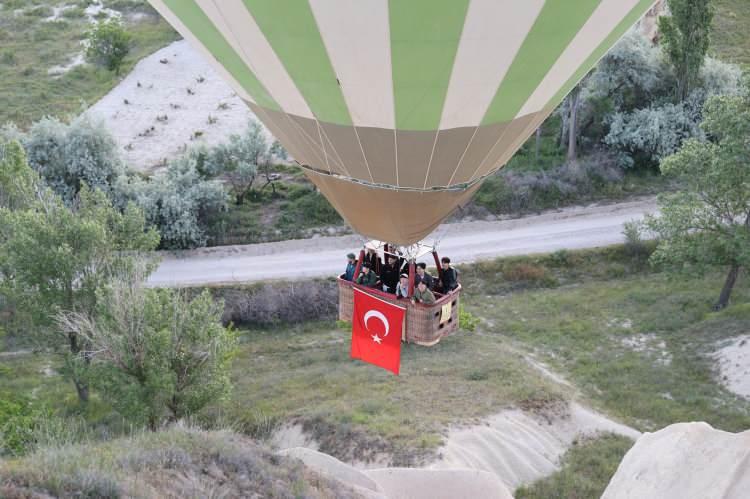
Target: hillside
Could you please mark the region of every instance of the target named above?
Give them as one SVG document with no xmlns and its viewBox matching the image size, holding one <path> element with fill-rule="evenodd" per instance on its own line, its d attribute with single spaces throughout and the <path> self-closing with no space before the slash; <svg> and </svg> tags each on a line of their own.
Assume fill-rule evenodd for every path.
<svg viewBox="0 0 750 499">
<path fill-rule="evenodd" d="M 120 77 L 111 72 L 84 63 L 82 41 L 93 22 L 114 17 L 121 19 L 133 38 L 131 50 L 122 67 L 122 74 L 126 75 L 140 59 L 179 38 L 175 31 L 143 0 L 3 0 L 0 4 L 0 116 L 0 125 L 10 121 L 21 127 L 25 127 L 46 115 L 64 117 L 78 114 L 85 107 L 96 102 L 119 82 Z"/>
<path fill-rule="evenodd" d="M 226 431 L 204 431 L 175 427 L 166 431 L 155 433 L 144 433 L 99 444 L 66 446 L 46 448 L 24 459 L 0 462 L 0 497 L 8 499 L 55 496 L 64 497 L 114 498 L 118 497 L 163 498 L 209 497 L 330 498 L 361 497 L 350 487 L 317 474 L 297 460 L 277 455 L 245 437 Z"/>
<path fill-rule="evenodd" d="M 750 3 L 746 0 L 714 0 L 717 9 L 712 36 L 713 50 L 718 57 L 728 61 L 740 64 L 746 69 L 750 69 L 750 29 Z"/>
</svg>

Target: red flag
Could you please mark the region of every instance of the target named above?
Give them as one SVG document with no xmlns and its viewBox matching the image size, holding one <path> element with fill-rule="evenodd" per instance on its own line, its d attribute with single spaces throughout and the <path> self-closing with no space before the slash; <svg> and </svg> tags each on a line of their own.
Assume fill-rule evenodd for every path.
<svg viewBox="0 0 750 499">
<path fill-rule="evenodd" d="M 352 339 L 351 354 L 352 358 L 359 359 L 391 371 L 395 374 L 399 375 L 401 339 L 406 309 L 371 295 L 354 287 L 354 298 L 352 328 Z"/>
</svg>

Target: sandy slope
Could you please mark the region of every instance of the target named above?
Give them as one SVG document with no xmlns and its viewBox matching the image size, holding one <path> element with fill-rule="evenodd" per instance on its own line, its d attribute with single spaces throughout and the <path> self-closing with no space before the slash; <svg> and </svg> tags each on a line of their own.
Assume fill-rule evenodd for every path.
<svg viewBox="0 0 750 499">
<path fill-rule="evenodd" d="M 140 61 L 126 78 L 108 94 L 87 111 L 91 117 L 102 119 L 120 147 L 125 161 L 136 170 L 148 171 L 163 163 L 165 158 L 174 158 L 190 147 L 201 143 L 209 145 L 225 142 L 230 134 L 241 133 L 255 116 L 243 102 L 196 51 L 185 40 L 175 42 Z"/>
<path fill-rule="evenodd" d="M 746 398 L 750 399 L 750 335 L 744 335 L 732 339 L 727 342 L 714 354 L 719 367 L 720 375 L 720 381 L 726 388 L 735 393 Z M 748 495 L 750 498 L 750 491 Z"/>
<path fill-rule="evenodd" d="M 671 499 L 747 499 L 750 495 L 750 431 L 734 434 L 714 429 L 706 423 L 679 423 L 656 432 L 644 434 L 626 455 L 601 499 L 639 499 L 648 498 Z"/>
<path fill-rule="evenodd" d="M 442 225 L 427 241 L 440 240 L 439 249 L 441 254 L 450 256 L 458 264 L 503 256 L 550 252 L 562 249 L 580 249 L 615 244 L 623 241 L 622 229 L 625 222 L 643 217 L 645 213 L 657 211 L 653 197 L 640 200 L 617 204 L 567 208 L 554 212 L 511 220 L 470 222 Z M 346 253 L 362 247 L 362 238 L 353 236 L 326 237 L 250 245 L 221 247 L 165 254 L 162 263 L 148 281 L 155 286 L 176 286 L 264 281 L 264 280 L 326 277 L 343 272 Z"/>
<path fill-rule="evenodd" d="M 297 457 L 313 469 L 356 487 L 368 497 L 421 499 L 471 497 L 511 499 L 511 491 L 524 484 L 528 484 L 552 473 L 558 469 L 559 460 L 575 439 L 607 432 L 615 433 L 637 439 L 641 433 L 573 402 L 561 412 L 552 416 L 537 415 L 515 409 L 503 411 L 489 418 L 481 425 L 453 429 L 449 432 L 439 460 L 425 468 L 383 468 L 367 469 L 350 465 L 317 451 L 315 443 L 297 434 L 288 439 L 295 429 L 284 429 L 284 438 L 276 441 L 294 445 L 295 441 L 305 447 L 295 446 L 281 450 L 282 454 Z"/>
<path fill-rule="evenodd" d="M 512 499 L 512 496 L 503 483 L 492 473 L 477 470 L 463 469 L 436 470 L 404 468 L 389 468 L 370 470 L 360 470 L 323 453 L 301 447 L 283 450 L 282 454 L 300 459 L 310 468 L 320 473 L 336 479 L 351 486 L 366 498 L 376 499 L 450 499 L 461 498 Z"/>
<path fill-rule="evenodd" d="M 544 418 L 518 410 L 507 410 L 488 419 L 486 425 L 452 430 L 441 453 L 443 458 L 432 466 L 437 469 L 456 468 L 468 468 L 490 472 L 498 477 L 512 490 L 523 484 L 528 484 L 557 470 L 559 459 L 577 438 L 604 433 L 615 433 L 636 439 L 641 435 L 636 430 L 610 420 L 604 416 L 577 403 L 571 403 L 566 412 L 550 419 Z"/>
</svg>

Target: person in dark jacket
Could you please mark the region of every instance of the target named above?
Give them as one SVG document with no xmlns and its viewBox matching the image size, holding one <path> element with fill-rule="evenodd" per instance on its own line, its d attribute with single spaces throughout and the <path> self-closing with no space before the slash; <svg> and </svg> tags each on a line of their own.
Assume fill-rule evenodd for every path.
<svg viewBox="0 0 750 499">
<path fill-rule="evenodd" d="M 362 267 L 362 270 L 360 275 L 357 279 L 356 283 L 368 287 L 375 288 L 379 280 L 378 277 L 372 269 L 369 262 L 365 262 Z"/>
<path fill-rule="evenodd" d="M 368 247 L 364 262 L 369 263 L 371 270 L 378 274 L 379 274 L 382 264 L 381 258 L 376 250 L 370 249 Z"/>
<path fill-rule="evenodd" d="M 415 285 L 424 280 L 428 289 L 433 289 L 434 285 L 434 279 L 430 274 L 426 272 L 426 263 L 422 262 L 417 264 L 416 268 Z"/>
<path fill-rule="evenodd" d="M 353 253 L 349 253 L 347 256 L 348 261 L 344 275 L 344 279 L 348 281 L 354 281 L 354 271 L 355 273 L 357 263 L 355 255 Z"/>
<path fill-rule="evenodd" d="M 393 255 L 388 255 L 387 259 L 388 263 L 382 267 L 380 276 L 383 287 L 383 291 L 390 293 L 395 293 L 397 284 L 399 283 L 400 270 L 397 257 Z"/>
<path fill-rule="evenodd" d="M 442 275 L 440 281 L 442 292 L 446 294 L 454 290 L 458 287 L 458 271 L 451 266 L 450 258 L 446 257 L 441 258 Z"/>
</svg>

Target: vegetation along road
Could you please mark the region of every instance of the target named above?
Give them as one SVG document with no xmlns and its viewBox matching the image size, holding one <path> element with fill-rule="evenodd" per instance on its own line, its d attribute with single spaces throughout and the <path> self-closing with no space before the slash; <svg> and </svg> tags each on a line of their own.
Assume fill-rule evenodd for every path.
<svg viewBox="0 0 750 499">
<path fill-rule="evenodd" d="M 443 225 L 433 235 L 439 242 L 439 253 L 451 256 L 454 261 L 464 263 L 504 256 L 551 252 L 563 249 L 577 249 L 604 246 L 623 242 L 623 224 L 657 210 L 655 199 L 650 197 L 624 203 L 568 208 L 558 211 L 517 219 L 491 222 L 483 221 Z M 166 253 L 158 269 L 150 276 L 149 283 L 154 286 L 183 286 L 331 276 L 343 270 L 345 254 L 362 246 L 362 240 L 357 235 L 296 240 L 250 245 L 220 247 L 190 251 Z"/>
</svg>

